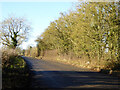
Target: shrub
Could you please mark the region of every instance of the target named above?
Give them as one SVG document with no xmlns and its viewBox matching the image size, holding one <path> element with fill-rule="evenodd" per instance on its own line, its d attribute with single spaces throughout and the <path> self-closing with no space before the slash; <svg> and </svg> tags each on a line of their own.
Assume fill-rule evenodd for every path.
<svg viewBox="0 0 120 90">
<path fill-rule="evenodd" d="M 107 61 L 105 65 L 105 68 L 108 69 L 116 70 L 120 70 L 120 62 L 111 60 L 109 61 Z"/>
<path fill-rule="evenodd" d="M 11 49 L 5 49 L 3 50 L 2 51 L 2 67 L 9 67 L 12 62 L 13 58 L 13 57 L 17 57 L 18 55 L 15 50 Z"/>
</svg>

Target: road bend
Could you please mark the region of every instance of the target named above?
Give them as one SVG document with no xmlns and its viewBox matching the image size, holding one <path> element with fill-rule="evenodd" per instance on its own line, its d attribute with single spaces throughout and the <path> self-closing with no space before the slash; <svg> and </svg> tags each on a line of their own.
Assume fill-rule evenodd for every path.
<svg viewBox="0 0 120 90">
<path fill-rule="evenodd" d="M 120 89 L 120 79 L 119 81 L 118 77 L 114 77 L 109 75 L 104 74 L 93 71 L 91 71 L 87 69 L 75 67 L 71 65 L 68 65 L 52 61 L 48 60 L 41 60 L 28 57 L 26 57 L 22 56 L 25 61 L 27 64 L 29 68 L 31 75 L 30 89 L 31 88 L 78 88 L 95 89 L 111 89 L 115 90 L 116 89 Z"/>
</svg>

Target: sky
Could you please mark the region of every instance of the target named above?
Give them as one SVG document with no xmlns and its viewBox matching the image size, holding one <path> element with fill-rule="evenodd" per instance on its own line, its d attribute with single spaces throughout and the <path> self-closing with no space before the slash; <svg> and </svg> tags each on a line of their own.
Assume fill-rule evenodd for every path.
<svg viewBox="0 0 120 90">
<path fill-rule="evenodd" d="M 60 16 L 60 12 L 67 12 L 73 8 L 72 5 L 73 7 L 73 2 L 1 2 L 0 5 L 1 13 L 0 20 L 5 20 L 3 19 L 10 17 L 10 16 L 21 17 L 25 17 L 23 18 L 27 19 L 28 23 L 31 25 L 32 29 L 29 34 L 28 39 L 28 41 L 26 42 L 22 42 L 24 43 L 20 46 L 24 49 L 28 48 L 26 47 L 30 45 L 33 46 L 37 45 L 36 44 L 35 39 L 36 41 L 37 37 L 41 35 L 49 25 L 50 23 L 51 22 L 59 18 Z"/>
</svg>

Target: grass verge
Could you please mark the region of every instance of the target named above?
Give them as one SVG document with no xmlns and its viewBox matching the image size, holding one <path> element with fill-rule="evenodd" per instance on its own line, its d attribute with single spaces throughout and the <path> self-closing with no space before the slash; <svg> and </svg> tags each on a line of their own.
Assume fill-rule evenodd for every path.
<svg viewBox="0 0 120 90">
<path fill-rule="evenodd" d="M 27 66 L 24 60 L 19 56 L 13 56 L 9 59 L 11 59 L 11 64 L 10 62 L 9 66 L 5 67 L 7 66 L 2 67 L 2 89 L 11 88 L 25 88 L 29 86 L 29 71 Z"/>
</svg>

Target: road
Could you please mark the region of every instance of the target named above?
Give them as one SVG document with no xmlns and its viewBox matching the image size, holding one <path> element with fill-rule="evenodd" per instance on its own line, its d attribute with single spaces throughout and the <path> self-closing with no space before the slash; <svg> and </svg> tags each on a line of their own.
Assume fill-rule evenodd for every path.
<svg viewBox="0 0 120 90">
<path fill-rule="evenodd" d="M 108 75 L 100 73 L 93 71 L 88 70 L 88 69 L 73 67 L 73 66 L 60 63 L 52 61 L 43 60 L 33 59 L 35 58 L 26 57 L 22 56 L 23 58 L 26 62 L 30 70 L 32 77 L 31 75 L 31 80 L 30 87 L 33 88 L 83 88 L 90 89 L 94 88 L 105 89 L 114 89 L 112 90 L 119 89 L 120 87 L 120 80 L 116 77 L 115 77 Z"/>
</svg>

